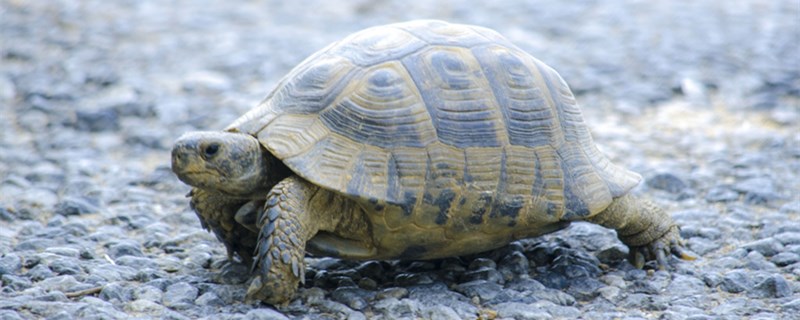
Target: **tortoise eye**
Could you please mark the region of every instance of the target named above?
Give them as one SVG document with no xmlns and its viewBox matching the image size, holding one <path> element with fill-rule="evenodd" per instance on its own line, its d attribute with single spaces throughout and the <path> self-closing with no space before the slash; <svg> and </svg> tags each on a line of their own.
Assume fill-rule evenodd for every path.
<svg viewBox="0 0 800 320">
<path fill-rule="evenodd" d="M 205 147 L 203 151 L 206 158 L 210 158 L 214 156 L 219 150 L 220 146 L 218 143 L 211 143 Z"/>
</svg>

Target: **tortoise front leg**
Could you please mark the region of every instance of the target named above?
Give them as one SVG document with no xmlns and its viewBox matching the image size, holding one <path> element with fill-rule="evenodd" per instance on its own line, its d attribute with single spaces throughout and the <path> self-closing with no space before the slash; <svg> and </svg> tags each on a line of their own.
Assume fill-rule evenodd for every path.
<svg viewBox="0 0 800 320">
<path fill-rule="evenodd" d="M 200 220 L 202 226 L 207 230 L 212 231 L 215 235 L 226 247 L 228 258 L 232 260 L 234 253 L 239 255 L 243 263 L 248 264 L 252 263 L 252 257 L 256 242 L 257 233 L 249 230 L 234 219 L 237 213 L 248 200 L 232 198 L 221 194 L 197 188 L 195 188 L 187 195 L 191 197 L 190 205 Z"/>
<path fill-rule="evenodd" d="M 638 268 L 642 268 L 646 261 L 655 260 L 660 268 L 666 268 L 668 264 L 667 257 L 670 253 L 684 260 L 695 260 L 696 256 L 684 248 L 682 239 L 679 232 L 679 228 L 665 211 L 650 201 L 639 199 L 632 195 L 625 195 L 615 199 L 605 210 L 587 220 L 596 223 L 608 228 L 615 229 L 620 240 L 630 248 L 630 261 Z"/>
<path fill-rule="evenodd" d="M 297 177 L 290 177 L 277 184 L 267 196 L 266 203 L 257 224 L 260 231 L 253 267 L 254 275 L 247 291 L 247 300 L 260 300 L 271 305 L 279 305 L 288 303 L 297 290 L 299 281 L 304 281 L 305 267 L 304 259 L 306 242 L 321 230 L 331 230 L 335 223 L 334 215 L 329 213 L 336 209 L 332 202 L 329 207 L 319 204 L 331 198 L 330 193 Z"/>
</svg>

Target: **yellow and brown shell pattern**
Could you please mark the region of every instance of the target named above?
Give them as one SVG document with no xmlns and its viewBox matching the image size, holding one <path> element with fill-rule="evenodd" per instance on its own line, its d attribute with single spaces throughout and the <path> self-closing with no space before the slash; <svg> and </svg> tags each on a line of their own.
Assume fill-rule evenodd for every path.
<svg viewBox="0 0 800 320">
<path fill-rule="evenodd" d="M 613 198 L 624 194 L 640 181 L 639 175 L 614 165 L 596 149 L 571 90 L 554 70 L 516 47 L 496 32 L 485 28 L 434 21 L 414 21 L 366 29 L 354 34 L 318 52 L 296 67 L 260 105 L 236 121 L 227 130 L 250 133 L 259 138 L 265 147 L 298 175 L 317 185 L 355 199 L 368 208 L 373 220 L 380 219 L 389 231 L 411 223 L 422 228 L 465 228 L 489 224 L 508 227 L 540 220 L 539 226 L 557 221 L 582 219 L 604 210 Z"/>
</svg>

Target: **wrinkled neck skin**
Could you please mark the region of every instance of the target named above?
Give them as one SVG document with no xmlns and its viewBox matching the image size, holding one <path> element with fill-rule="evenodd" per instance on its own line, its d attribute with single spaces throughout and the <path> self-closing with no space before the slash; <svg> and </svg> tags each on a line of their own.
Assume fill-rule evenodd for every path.
<svg viewBox="0 0 800 320">
<path fill-rule="evenodd" d="M 288 176 L 289 172 L 285 165 L 267 151 L 256 138 L 246 134 L 222 132 L 193 132 L 186 134 L 180 138 L 176 142 L 172 152 L 172 168 L 180 180 L 191 186 L 214 192 L 218 192 L 236 198 L 253 199 L 264 198 L 271 188 L 281 180 Z"/>
</svg>

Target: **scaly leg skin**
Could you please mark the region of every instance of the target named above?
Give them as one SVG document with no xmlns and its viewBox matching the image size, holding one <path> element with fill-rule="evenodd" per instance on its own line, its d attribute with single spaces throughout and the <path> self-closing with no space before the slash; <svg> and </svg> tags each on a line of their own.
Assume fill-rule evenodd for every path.
<svg viewBox="0 0 800 320">
<path fill-rule="evenodd" d="M 306 242 L 320 230 L 331 230 L 336 223 L 335 212 L 337 206 L 329 201 L 327 205 L 320 204 L 330 198 L 330 193 L 296 177 L 290 177 L 277 184 L 268 195 L 264 210 L 259 218 L 258 226 L 261 230 L 257 247 L 255 252 L 254 275 L 247 291 L 247 301 L 260 300 L 271 305 L 285 305 L 291 300 L 298 288 L 298 282 L 304 281 L 305 267 L 304 259 Z"/>
<path fill-rule="evenodd" d="M 238 254 L 244 264 L 248 265 L 252 263 L 252 258 L 257 239 L 257 233 L 249 230 L 234 219 L 237 213 L 244 204 L 248 203 L 248 199 L 238 199 L 227 196 L 221 194 L 200 189 L 195 188 L 188 194 L 191 198 L 190 204 L 200 220 L 202 226 L 207 230 L 212 231 L 215 235 L 225 246 L 227 250 L 228 258 L 232 260 L 234 253 Z"/>
<path fill-rule="evenodd" d="M 640 269 L 644 267 L 645 262 L 655 260 L 660 269 L 666 269 L 669 264 L 667 258 L 670 253 L 684 260 L 695 260 L 697 256 L 685 249 L 683 241 L 679 233 L 679 228 L 668 214 L 649 200 L 639 199 L 632 195 L 626 195 L 614 199 L 610 206 L 603 211 L 587 220 L 616 230 L 621 241 L 630 248 L 630 255 L 629 259 L 633 265 Z"/>
</svg>

